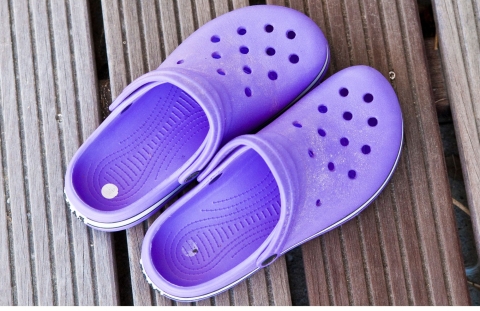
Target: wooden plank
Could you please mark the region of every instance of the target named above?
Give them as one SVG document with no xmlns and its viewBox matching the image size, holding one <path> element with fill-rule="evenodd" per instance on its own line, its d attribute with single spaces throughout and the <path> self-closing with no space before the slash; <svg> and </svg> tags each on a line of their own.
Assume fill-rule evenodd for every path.
<svg viewBox="0 0 480 311">
<path fill-rule="evenodd" d="M 67 17 L 71 26 L 69 30 L 73 56 L 72 61 L 74 65 L 74 83 L 76 83 L 76 100 L 79 117 L 81 143 L 99 126 L 99 112 L 98 87 L 95 71 L 92 43 L 88 12 L 88 4 L 84 1 L 71 1 L 67 7 Z M 75 219 L 72 227 L 76 230 L 80 225 L 83 232 L 87 231 L 90 239 L 86 239 L 87 235 L 77 235 L 72 229 L 73 239 L 77 240 L 79 236 L 86 240 L 88 244 L 77 242 L 83 251 L 90 247 L 90 256 L 92 263 L 92 271 L 94 286 L 94 303 L 101 305 L 118 305 L 118 286 L 116 278 L 112 239 L 110 234 L 88 228 Z M 85 262 L 76 267 L 77 275 L 85 271 Z M 83 253 L 76 251 L 76 257 Z M 91 289 L 86 288 L 86 294 Z M 78 291 L 85 297 L 85 293 Z"/>
<path fill-rule="evenodd" d="M 58 114 L 61 118 L 58 127 L 60 135 L 60 144 L 62 159 L 63 173 L 65 173 L 66 165 L 79 146 L 79 130 L 78 125 L 80 113 L 77 108 L 76 93 L 74 88 L 75 82 L 74 74 L 76 74 L 71 55 L 70 38 L 69 33 L 65 30 L 69 28 L 69 18 L 66 3 L 58 1 L 50 5 L 50 11 L 54 6 L 57 10 L 54 15 L 51 10 L 51 25 L 54 45 L 53 60 L 56 69 L 55 74 L 55 83 Z M 58 261 L 65 257 L 65 251 L 69 254 L 70 267 L 65 270 L 73 275 L 73 296 L 74 304 L 85 305 L 94 305 L 94 284 L 92 278 L 92 270 L 90 258 L 90 249 L 87 229 L 75 219 L 65 207 L 63 207 L 64 216 L 60 207 L 58 211 L 58 216 L 55 220 L 56 235 L 60 238 L 56 241 L 55 250 Z M 71 224 L 65 228 L 61 225 L 66 222 Z"/>
<path fill-rule="evenodd" d="M 68 162 L 82 139 L 91 133 L 98 124 L 98 107 L 97 90 L 90 34 L 89 18 L 86 1 L 67 2 L 54 0 L 50 1 L 5 1 L 0 4 L 0 13 L 3 30 L 0 39 L 2 50 L 0 54 L 2 77 L 0 87 L 1 108 L 2 172 L 2 190 L 0 194 L 0 226 L 2 249 L 2 264 L 5 272 L 0 288 L 2 305 L 30 305 L 117 304 L 117 298 L 111 240 L 109 235 L 93 233 L 77 220 L 72 221 L 63 197 L 63 179 Z"/>
<path fill-rule="evenodd" d="M 332 300 L 332 289 L 329 285 L 329 281 L 327 278 L 327 273 L 325 268 L 324 259 L 321 242 L 322 242 L 321 237 L 308 242 L 302 246 L 304 266 L 309 267 L 310 271 L 315 271 L 315 273 L 306 274 L 306 281 L 309 286 L 307 286 L 308 296 L 310 305 L 317 306 L 321 305 L 322 306 L 330 305 Z"/>
<path fill-rule="evenodd" d="M 17 104 L 17 93 L 15 77 L 16 74 L 13 59 L 15 53 L 13 44 L 15 39 L 12 25 L 13 21 L 10 3 L 3 1 L 0 5 L 0 16 L 3 30 L 0 34 L 2 53 L 0 53 L 0 67 L 2 74 L 1 84 L 2 112 L 2 159 L 5 187 L 6 201 L 1 201 L 2 209 L 6 209 L 8 235 L 9 263 L 8 270 L 11 274 L 11 299 L 7 299 L 8 303 L 28 305 L 33 305 L 32 271 L 28 246 L 26 209 L 24 184 L 22 176 L 23 170 L 21 151 L 20 131 L 18 121 L 19 114 Z M 21 291 L 17 292 L 17 284 L 23 286 Z"/>
<path fill-rule="evenodd" d="M 249 300 L 247 280 L 246 280 L 238 284 L 234 289 L 230 290 L 233 292 L 233 305 L 238 306 L 249 306 L 250 304 Z"/>
<path fill-rule="evenodd" d="M 116 97 L 127 84 L 143 73 L 155 69 L 161 62 L 169 54 L 196 29 L 215 17 L 225 13 L 232 9 L 248 5 L 248 0 L 218 1 L 199 0 L 195 1 L 184 0 L 170 1 L 144 1 L 140 2 L 109 0 L 103 0 L 102 4 L 111 84 L 112 98 Z M 208 299 L 198 303 L 198 305 L 208 305 L 212 303 L 216 305 L 241 304 L 267 305 L 271 304 L 286 305 L 291 305 L 285 261 L 283 257 L 271 268 L 273 272 L 269 276 L 262 272 L 228 292 L 221 294 L 212 300 Z M 149 290 L 138 265 L 140 254 L 141 241 L 147 227 L 156 218 L 152 216 L 146 225 L 139 225 L 134 228 L 127 230 L 127 238 L 132 284 L 133 299 L 135 305 L 148 305 L 152 304 L 171 305 L 172 302 Z M 141 54 L 148 57 L 141 58 Z"/>
<path fill-rule="evenodd" d="M 36 102 L 38 94 L 36 89 L 28 86 L 37 84 L 38 75 L 42 74 L 42 68 L 38 68 L 38 59 L 34 59 L 34 50 L 37 46 L 42 47 L 42 45 L 37 43 L 30 29 L 34 25 L 30 25 L 29 16 L 24 13 L 30 11 L 27 1 L 15 1 L 12 7 L 16 40 L 17 82 L 17 91 L 19 111 L 20 135 L 22 142 L 22 158 L 24 169 L 26 194 L 27 226 L 31 262 L 33 271 L 32 276 L 34 304 L 47 305 L 53 305 L 52 267 L 50 262 L 48 246 L 50 238 L 47 232 L 47 221 L 45 195 L 45 187 L 43 177 L 42 152 L 44 147 L 40 140 L 39 128 L 40 124 Z"/>
<path fill-rule="evenodd" d="M 439 46 L 446 86 L 454 123 L 468 202 L 474 234 L 477 253 L 480 253 L 480 159 L 478 155 L 480 151 L 480 127 L 477 121 L 480 117 L 480 61 L 478 55 L 480 55 L 480 21 L 478 17 L 480 13 L 480 1 L 476 0 L 458 1 L 445 1 L 433 1 L 435 15 L 439 41 Z"/>
<path fill-rule="evenodd" d="M 330 73 L 354 64 L 367 64 L 376 68 L 388 78 L 392 71 L 395 75 L 392 84 L 398 93 L 404 115 L 405 129 L 405 143 L 400 163 L 392 181 L 372 206 L 355 220 L 319 238 L 320 243 L 313 241 L 303 247 L 310 304 L 401 304 L 468 304 L 469 300 L 456 232 L 437 121 L 433 107 L 430 82 L 427 72 L 421 30 L 415 1 L 358 0 L 354 1 L 305 1 L 306 11 L 322 28 L 330 44 L 332 56 Z M 299 1 L 288 1 L 291 6 L 300 7 Z M 327 297 L 324 292 L 325 284 L 330 290 Z M 270 1 L 276 4 L 284 4 L 283 1 Z"/>
<path fill-rule="evenodd" d="M 271 299 L 273 300 L 272 304 L 276 306 L 288 306 L 292 305 L 290 290 L 288 282 L 288 276 L 287 272 L 285 256 L 282 256 L 272 264 L 265 269 L 267 277 L 267 283 L 270 284 L 272 295 Z"/>
<path fill-rule="evenodd" d="M 0 254 L 0 268 L 3 273 L 5 280 L 0 283 L 0 306 L 13 305 L 16 300 L 16 288 L 16 276 L 10 265 L 14 262 L 12 226 L 11 201 L 8 196 L 8 184 L 6 179 L 8 175 L 7 167 L 3 164 L 7 162 L 8 153 L 6 148 L 7 142 L 7 137 L 5 128 L 9 110 L 8 112 L 4 103 L 9 102 L 15 102 L 15 86 L 13 68 L 13 63 L 9 60 L 13 59 L 10 30 L 10 21 L 8 4 L 4 2 L 0 4 L 0 28 L 4 30 L 0 34 L 0 70 L 2 73 L 2 79 L 0 79 L 0 103 L 1 107 L 0 126 L 1 152 L 2 158 L 1 165 L 2 173 L 0 179 L 2 186 L 0 190 L 0 247 L 2 251 Z M 18 127 L 13 129 L 14 135 L 18 135 Z M 12 112 L 16 113 L 15 108 Z"/>
</svg>

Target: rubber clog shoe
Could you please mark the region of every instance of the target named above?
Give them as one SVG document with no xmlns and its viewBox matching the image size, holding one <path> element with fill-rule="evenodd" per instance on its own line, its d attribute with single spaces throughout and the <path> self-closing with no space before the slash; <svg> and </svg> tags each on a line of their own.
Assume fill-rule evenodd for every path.
<svg viewBox="0 0 480 311">
<path fill-rule="evenodd" d="M 399 158 L 403 139 L 403 123 L 399 102 L 388 80 L 372 67 L 357 66 L 342 70 L 322 83 L 274 121 L 255 135 L 245 135 L 235 138 L 222 148 L 199 178 L 200 184 L 168 208 L 150 227 L 143 242 L 141 260 L 148 282 L 165 296 L 180 301 L 196 301 L 220 293 L 243 280 L 291 249 L 348 221 L 370 204 L 386 185 L 393 173 Z"/>
<path fill-rule="evenodd" d="M 86 141 L 73 157 L 66 172 L 65 195 L 72 211 L 89 226 L 106 231 L 116 231 L 128 228 L 142 221 L 152 214 L 169 198 L 197 176 L 221 146 L 236 136 L 250 132 L 276 116 L 294 102 L 318 82 L 328 66 L 329 53 L 326 39 L 316 24 L 304 14 L 288 8 L 264 5 L 242 8 L 223 15 L 204 25 L 183 42 L 157 69 L 138 78 L 128 86 L 110 107 L 112 113 Z"/>
</svg>

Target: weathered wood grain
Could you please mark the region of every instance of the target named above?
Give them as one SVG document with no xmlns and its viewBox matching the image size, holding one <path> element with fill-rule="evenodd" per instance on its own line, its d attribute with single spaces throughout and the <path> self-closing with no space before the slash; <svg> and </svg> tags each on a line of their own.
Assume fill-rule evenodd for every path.
<svg viewBox="0 0 480 311">
<path fill-rule="evenodd" d="M 9 2 L 3 1 L 0 5 L 0 15 L 2 26 L 0 36 L 2 50 L 0 63 L 2 75 L 1 83 L 2 125 L 1 133 L 2 137 L 2 156 L 5 194 L 7 199 L 1 201 L 2 210 L 6 210 L 8 244 L 1 247 L 10 251 L 7 270 L 11 276 L 11 298 L 7 297 L 7 302 L 15 304 L 31 305 L 34 303 L 33 298 L 32 271 L 29 248 L 27 225 L 27 214 L 24 184 L 23 179 L 23 171 L 19 119 L 19 113 L 17 103 L 16 70 L 13 60 L 16 53 L 14 46 L 12 9 Z M 16 286 L 22 286 L 22 290 L 18 292 Z M 7 292 L 10 290 L 2 289 Z"/>
<path fill-rule="evenodd" d="M 215 17 L 225 13 L 230 10 L 248 5 L 247 0 L 213 1 L 202 0 L 192 1 L 187 0 L 167 1 L 144 1 L 140 2 L 109 0 L 103 0 L 102 4 L 105 29 L 112 95 L 113 100 L 125 86 L 140 75 L 155 68 L 184 40 L 196 29 Z M 216 305 L 267 305 L 271 304 L 282 305 L 291 305 L 285 262 L 283 257 L 271 268 L 273 272 L 267 277 L 264 271 L 231 290 L 216 297 L 212 300 L 208 299 L 198 303 L 198 305 L 208 305 L 212 303 Z M 146 229 L 145 225 L 139 225 L 134 228 L 127 230 L 127 235 L 132 283 L 133 300 L 135 305 L 171 305 L 172 302 L 149 290 L 138 264 L 140 256 L 141 241 Z M 152 217 L 147 223 L 151 223 L 156 217 Z M 269 289 L 272 293 L 269 298 Z"/>
<path fill-rule="evenodd" d="M 366 64 L 375 67 L 388 78 L 391 73 L 395 75 L 392 84 L 398 94 L 404 115 L 405 137 L 403 153 L 397 170 L 391 182 L 375 203 L 356 219 L 329 233 L 304 245 L 303 252 L 310 304 L 392 304 L 396 305 L 453 304 L 468 304 L 469 300 L 455 225 L 439 132 L 425 58 L 423 40 L 415 1 L 358 0 L 354 1 L 313 1 L 289 0 L 288 4 L 309 14 L 323 30 L 330 44 L 332 56 L 330 74 L 351 65 Z M 285 1 L 276 0 L 266 2 L 285 5 Z"/>
<path fill-rule="evenodd" d="M 433 1 L 441 59 L 448 97 L 453 117 L 468 202 L 474 233 L 476 250 L 480 254 L 480 132 L 480 125 L 478 121 L 480 117 L 480 22 L 480 1 L 476 0 L 454 1 L 444 0 L 442 1 Z"/>
<path fill-rule="evenodd" d="M 99 124 L 97 89 L 91 41 L 87 1 L 22 1 L 3 1 L 0 5 L 1 29 L 0 42 L 1 50 L 0 57 L 2 77 L 0 81 L 2 161 L 2 190 L 0 194 L 0 220 L 2 276 L 0 305 L 70 305 L 117 304 L 117 287 L 110 235 L 94 232 L 76 220 L 72 220 L 63 198 L 63 178 L 67 164 L 80 144 Z"/>
</svg>

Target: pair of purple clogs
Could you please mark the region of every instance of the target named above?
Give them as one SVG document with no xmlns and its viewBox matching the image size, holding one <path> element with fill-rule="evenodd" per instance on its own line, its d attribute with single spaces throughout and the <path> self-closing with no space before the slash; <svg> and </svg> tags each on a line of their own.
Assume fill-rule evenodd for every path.
<svg viewBox="0 0 480 311">
<path fill-rule="evenodd" d="M 165 296 L 180 301 L 195 301 L 217 294 L 233 286 L 293 248 L 340 225 L 355 216 L 375 199 L 391 177 L 400 155 L 403 131 L 402 115 L 396 94 L 384 76 L 369 66 L 355 66 L 342 70 L 317 86 L 329 64 L 329 49 L 324 35 L 312 20 L 295 10 L 274 6 L 252 6 L 230 12 L 206 24 L 188 38 L 155 70 L 140 77 L 129 85 L 110 107 L 111 114 L 79 149 L 71 161 L 66 174 L 65 195 L 73 213 L 91 227 L 106 231 L 116 231 L 128 228 L 144 220 L 158 210 L 167 200 L 196 177 L 200 183 L 166 210 L 150 227 L 143 242 L 141 262 L 148 282 Z M 256 134 L 246 135 L 269 123 Z"/>
</svg>

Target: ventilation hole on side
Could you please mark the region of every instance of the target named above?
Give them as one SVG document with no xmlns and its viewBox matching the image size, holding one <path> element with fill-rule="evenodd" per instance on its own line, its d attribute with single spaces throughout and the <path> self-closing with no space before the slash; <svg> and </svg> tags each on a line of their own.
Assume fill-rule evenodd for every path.
<svg viewBox="0 0 480 311">
<path fill-rule="evenodd" d="M 355 179 L 357 174 L 355 170 L 349 170 L 348 175 L 349 178 L 351 179 Z"/>
<path fill-rule="evenodd" d="M 298 121 L 295 121 L 291 123 L 295 126 L 295 127 L 300 128 L 302 127 L 302 123 L 301 125 Z"/>
<path fill-rule="evenodd" d="M 313 150 L 309 149 L 308 152 L 310 158 L 313 158 L 314 157 L 314 153 Z"/>
<path fill-rule="evenodd" d="M 220 37 L 216 35 L 213 35 L 211 38 L 211 42 L 215 43 L 220 42 Z"/>
<path fill-rule="evenodd" d="M 371 103 L 372 102 L 374 97 L 373 96 L 372 94 L 368 93 L 363 96 L 363 100 L 367 103 Z"/>
<path fill-rule="evenodd" d="M 330 171 L 334 171 L 335 170 L 335 166 L 333 162 L 329 162 L 327 166 Z"/>
<path fill-rule="evenodd" d="M 193 249 L 192 252 L 193 254 L 197 254 L 198 253 L 198 249 Z"/>
<path fill-rule="evenodd" d="M 286 33 L 288 34 L 286 34 L 288 39 L 294 39 L 296 37 L 296 33 L 293 31 L 291 30 Z"/>
<path fill-rule="evenodd" d="M 341 88 L 339 91 L 340 95 L 343 97 L 344 97 L 348 96 L 349 92 L 348 89 L 344 88 Z"/>
<path fill-rule="evenodd" d="M 263 266 L 264 266 L 268 265 L 274 261 L 277 257 L 277 255 L 275 254 L 269 257 L 260 264 Z"/>
<path fill-rule="evenodd" d="M 177 64 L 181 64 L 185 61 L 183 60 L 179 60 L 178 62 L 177 60 Z"/>
<path fill-rule="evenodd" d="M 317 199 L 316 204 L 317 207 L 321 206 L 322 203 L 321 203 L 320 199 Z"/>
<path fill-rule="evenodd" d="M 270 71 L 268 74 L 269 79 L 272 80 L 277 80 L 278 76 L 276 72 L 274 71 Z"/>
<path fill-rule="evenodd" d="M 367 155 L 368 154 L 371 152 L 371 147 L 368 145 L 364 145 L 363 147 L 362 145 L 361 151 L 362 149 L 362 153 Z"/>
<path fill-rule="evenodd" d="M 329 110 L 328 109 L 325 105 L 321 105 L 318 107 L 318 111 L 321 113 L 325 113 Z"/>
<path fill-rule="evenodd" d="M 372 117 L 373 118 L 369 118 L 368 121 L 369 126 L 373 127 L 377 126 L 378 122 L 378 120 L 376 118 Z"/>
<path fill-rule="evenodd" d="M 129 105 L 122 110 L 121 114 L 122 114 L 130 108 L 132 104 Z"/>
<path fill-rule="evenodd" d="M 220 59 L 221 57 L 221 55 L 217 52 L 213 52 L 211 56 L 212 56 L 212 58 L 216 59 Z"/>
<path fill-rule="evenodd" d="M 240 52 L 240 53 L 244 54 L 248 54 L 249 50 L 248 47 L 244 46 L 241 46 L 239 50 Z"/>
<path fill-rule="evenodd" d="M 250 67 L 246 66 L 245 67 L 244 65 L 243 70 L 246 74 L 251 74 L 252 71 Z"/>
<path fill-rule="evenodd" d="M 266 49 L 266 54 L 270 56 L 276 55 L 275 54 L 276 52 L 274 48 L 272 48 L 270 47 Z"/>
<path fill-rule="evenodd" d="M 294 54 L 293 54 L 289 56 L 289 61 L 293 64 L 295 64 L 299 62 L 299 58 L 298 55 Z"/>
<path fill-rule="evenodd" d="M 264 29 L 265 29 L 266 32 L 269 33 L 273 32 L 274 28 L 272 25 L 268 24 L 267 24 Z"/>
<path fill-rule="evenodd" d="M 217 72 L 217 73 L 221 75 L 225 75 L 225 73 L 222 69 L 218 69 Z"/>
<path fill-rule="evenodd" d="M 209 185 L 213 184 L 215 182 L 221 177 L 223 173 L 221 173 L 219 174 L 212 179 L 209 183 Z"/>
<path fill-rule="evenodd" d="M 237 33 L 240 35 L 245 35 L 247 31 L 246 30 L 244 27 L 240 27 L 237 29 Z"/>
<path fill-rule="evenodd" d="M 321 137 L 325 137 L 326 135 L 326 134 L 325 130 L 321 129 L 318 129 L 318 133 Z"/>
<path fill-rule="evenodd" d="M 349 142 L 350 141 L 346 138 L 344 137 L 340 139 L 340 142 L 342 146 L 348 146 Z"/>
<path fill-rule="evenodd" d="M 250 88 L 248 87 L 246 87 L 245 90 L 245 94 L 247 97 L 251 97 L 252 96 L 252 92 Z"/>
<path fill-rule="evenodd" d="M 344 112 L 343 117 L 345 120 L 349 121 L 351 120 L 353 116 L 352 113 L 347 111 L 348 112 Z"/>
</svg>

